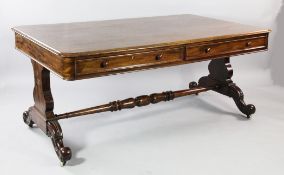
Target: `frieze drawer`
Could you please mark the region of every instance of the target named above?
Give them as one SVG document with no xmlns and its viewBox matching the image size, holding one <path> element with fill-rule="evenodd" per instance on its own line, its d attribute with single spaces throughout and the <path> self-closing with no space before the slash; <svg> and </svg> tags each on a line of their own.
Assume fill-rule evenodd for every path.
<svg viewBox="0 0 284 175">
<path fill-rule="evenodd" d="M 114 72 L 118 70 L 127 70 L 135 68 L 141 68 L 145 67 L 165 64 L 169 64 L 183 61 L 184 57 L 184 53 L 182 48 L 173 48 L 166 50 L 161 50 L 146 52 L 131 54 L 113 56 L 98 58 L 82 59 L 76 60 L 76 75 L 79 76 L 91 74 L 102 73 L 108 74 Z"/>
<path fill-rule="evenodd" d="M 265 36 L 260 36 L 258 37 L 241 39 L 230 41 L 211 43 L 202 43 L 191 45 L 187 45 L 186 48 L 186 60 L 191 60 L 203 58 L 211 58 L 218 57 L 235 55 L 244 53 L 251 52 L 258 50 L 262 50 L 266 48 L 267 46 L 267 37 Z"/>
</svg>

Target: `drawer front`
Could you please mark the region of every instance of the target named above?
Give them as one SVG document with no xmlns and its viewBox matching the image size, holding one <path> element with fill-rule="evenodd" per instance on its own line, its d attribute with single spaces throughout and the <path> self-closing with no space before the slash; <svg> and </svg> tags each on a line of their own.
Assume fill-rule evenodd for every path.
<svg viewBox="0 0 284 175">
<path fill-rule="evenodd" d="M 262 50 L 266 48 L 267 46 L 267 37 L 265 36 L 261 36 L 261 37 L 245 39 L 233 40 L 234 41 L 219 42 L 211 44 L 201 44 L 192 46 L 188 45 L 186 48 L 186 60 L 190 60 L 206 58 L 211 58 L 225 56 L 230 56 L 236 54 L 240 54 L 257 50 Z"/>
<path fill-rule="evenodd" d="M 79 76 L 91 74 L 101 73 L 105 73 L 109 72 L 110 73 L 121 70 L 126 70 L 125 71 L 141 67 L 141 68 L 146 67 L 164 64 L 178 62 L 184 60 L 183 48 L 175 48 L 171 49 L 158 51 L 154 51 L 142 53 L 122 55 L 116 56 L 112 56 L 100 58 L 85 59 L 77 60 L 76 63 L 76 75 Z"/>
</svg>

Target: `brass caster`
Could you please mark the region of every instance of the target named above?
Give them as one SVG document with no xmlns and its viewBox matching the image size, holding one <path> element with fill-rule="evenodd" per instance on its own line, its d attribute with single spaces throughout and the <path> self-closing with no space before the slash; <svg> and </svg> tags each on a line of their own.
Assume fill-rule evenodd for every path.
<svg viewBox="0 0 284 175">
<path fill-rule="evenodd" d="M 61 167 L 64 167 L 66 165 L 67 161 L 61 161 L 60 164 Z"/>
</svg>

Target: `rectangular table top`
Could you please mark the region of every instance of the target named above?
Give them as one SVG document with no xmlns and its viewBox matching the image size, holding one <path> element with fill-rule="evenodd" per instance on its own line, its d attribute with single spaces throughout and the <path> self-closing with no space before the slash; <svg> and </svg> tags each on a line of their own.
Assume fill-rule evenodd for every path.
<svg viewBox="0 0 284 175">
<path fill-rule="evenodd" d="M 269 31 L 265 29 L 216 19 L 186 14 L 188 15 L 178 15 L 140 18 L 112 20 L 103 21 L 83 22 L 56 24 L 37 25 L 21 26 L 13 28 L 15 32 L 34 42 L 48 50 L 62 57 L 73 57 L 89 55 L 100 53 L 106 53 L 114 51 L 129 50 L 152 47 L 169 46 L 179 44 L 185 44 L 216 39 L 230 38 L 231 37 L 251 34 L 264 33 Z"/>
<path fill-rule="evenodd" d="M 61 77 L 67 80 L 75 80 L 102 76 L 133 71 L 193 63 L 194 62 L 221 58 L 267 50 L 268 46 L 268 36 L 270 31 L 262 28 L 193 15 L 175 15 L 171 16 L 149 17 L 144 18 L 126 19 L 86 22 L 22 26 L 14 27 L 16 48 L 30 57 L 30 58 Z"/>
</svg>

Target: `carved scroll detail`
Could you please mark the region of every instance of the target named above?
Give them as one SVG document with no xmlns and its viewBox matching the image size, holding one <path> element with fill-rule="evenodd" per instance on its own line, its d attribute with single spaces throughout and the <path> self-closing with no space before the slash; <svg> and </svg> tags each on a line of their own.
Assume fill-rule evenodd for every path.
<svg viewBox="0 0 284 175">
<path fill-rule="evenodd" d="M 249 118 L 252 114 L 254 114 L 256 110 L 254 105 L 250 104 L 247 105 L 244 101 L 244 96 L 242 90 L 234 83 L 233 82 L 231 78 L 233 75 L 233 70 L 229 58 L 222 58 L 224 59 L 220 59 L 212 60 L 210 63 L 208 67 L 209 71 L 209 75 L 201 78 L 199 80 L 199 86 L 206 87 L 229 97 L 232 97 L 239 110 L 243 113 Z"/>
<path fill-rule="evenodd" d="M 63 143 L 63 135 L 62 130 L 58 122 L 59 121 L 52 121 L 47 123 L 48 131 L 48 136 L 51 137 L 51 138 L 55 151 L 63 166 L 65 165 L 67 161 L 71 159 L 72 155 L 71 149 L 69 147 L 65 147 Z"/>
<path fill-rule="evenodd" d="M 35 123 L 44 133 L 50 136 L 56 153 L 57 153 L 58 157 L 63 165 L 65 165 L 66 161 L 70 160 L 71 156 L 71 151 L 69 147 L 64 147 L 63 142 L 63 136 L 61 128 L 57 121 L 47 122 L 49 118 L 54 118 L 55 116 L 53 112 L 54 104 L 52 95 L 50 87 L 50 71 L 41 65 L 34 61 L 32 61 L 33 68 L 34 72 L 34 86 L 33 95 L 35 104 L 23 113 L 23 117 L 24 121 L 29 127 L 33 127 Z"/>
</svg>

